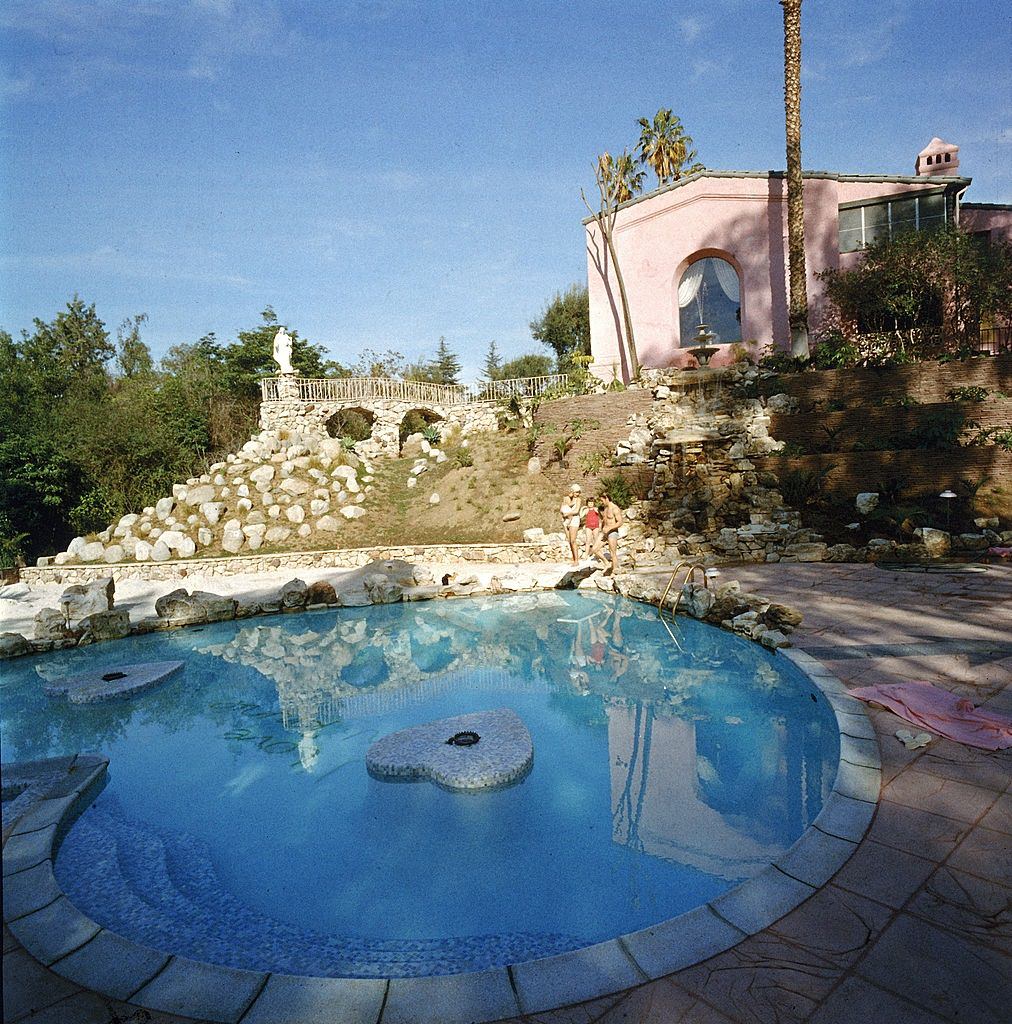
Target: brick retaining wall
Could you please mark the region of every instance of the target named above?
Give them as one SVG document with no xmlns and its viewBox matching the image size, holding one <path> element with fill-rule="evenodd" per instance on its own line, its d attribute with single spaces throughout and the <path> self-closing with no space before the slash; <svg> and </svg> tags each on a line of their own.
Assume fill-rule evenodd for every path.
<svg viewBox="0 0 1012 1024">
<path fill-rule="evenodd" d="M 902 366 L 816 371 L 785 375 L 763 381 L 760 389 L 765 396 L 780 392 L 798 397 L 802 404 L 834 398 L 849 405 L 895 404 L 905 396 L 921 404 L 949 401 L 949 391 L 957 387 L 978 386 L 988 390 L 1012 393 L 1012 353 L 994 357 L 985 357 L 949 362 L 928 361 Z"/>
</svg>

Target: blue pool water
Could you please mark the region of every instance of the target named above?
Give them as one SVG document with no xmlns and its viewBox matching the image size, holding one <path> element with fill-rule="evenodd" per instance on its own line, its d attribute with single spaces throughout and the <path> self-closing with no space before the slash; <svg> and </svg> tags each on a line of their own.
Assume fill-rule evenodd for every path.
<svg viewBox="0 0 1012 1024">
<path fill-rule="evenodd" d="M 758 871 L 790 846 L 816 816 L 836 774 L 839 736 L 827 701 L 791 663 L 747 641 L 691 620 L 679 620 L 676 647 L 650 607 L 613 596 L 554 592 L 278 616 L 172 632 L 2 664 L 2 743 L 5 762 L 97 750 L 111 757 L 108 785 L 70 831 L 57 858 L 56 875 L 72 900 L 95 920 L 126 936 L 182 955 L 239 967 L 331 976 L 405 976 L 475 970 L 583 946 L 667 919 L 707 901 Z M 369 777 L 363 759 L 369 744 L 391 731 L 447 716 L 502 707 L 516 710 L 531 732 L 536 757 L 530 774 L 511 788 L 473 793 L 450 792 L 427 782 L 390 782 Z M 45 698 L 43 680 L 93 668 L 185 658 L 183 673 L 135 699 L 84 707 Z"/>
</svg>

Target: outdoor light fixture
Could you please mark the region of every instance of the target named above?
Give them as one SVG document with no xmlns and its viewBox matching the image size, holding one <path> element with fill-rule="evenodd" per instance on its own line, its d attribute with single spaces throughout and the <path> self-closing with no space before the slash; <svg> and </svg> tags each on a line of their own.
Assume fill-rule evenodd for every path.
<svg viewBox="0 0 1012 1024">
<path fill-rule="evenodd" d="M 946 489 L 939 494 L 939 498 L 946 500 L 945 508 L 946 510 L 946 522 L 947 528 L 946 532 L 951 533 L 951 505 L 948 503 L 953 499 L 957 498 L 957 494 L 950 489 Z"/>
<path fill-rule="evenodd" d="M 720 571 L 717 569 L 712 567 L 706 569 L 704 572 L 704 586 L 708 587 L 710 581 L 721 575 Z"/>
</svg>

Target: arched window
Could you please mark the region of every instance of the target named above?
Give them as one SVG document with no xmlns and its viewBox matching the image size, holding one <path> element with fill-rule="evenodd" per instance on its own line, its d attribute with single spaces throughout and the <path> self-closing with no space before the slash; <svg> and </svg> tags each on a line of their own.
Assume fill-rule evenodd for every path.
<svg viewBox="0 0 1012 1024">
<path fill-rule="evenodd" d="M 694 262 L 686 269 L 678 285 L 678 299 L 680 326 L 680 347 L 693 347 L 701 324 L 707 325 L 709 332 L 715 336 L 711 343 L 724 344 L 741 341 L 740 304 L 740 286 L 737 272 L 731 263 L 718 257 L 705 257 Z"/>
</svg>

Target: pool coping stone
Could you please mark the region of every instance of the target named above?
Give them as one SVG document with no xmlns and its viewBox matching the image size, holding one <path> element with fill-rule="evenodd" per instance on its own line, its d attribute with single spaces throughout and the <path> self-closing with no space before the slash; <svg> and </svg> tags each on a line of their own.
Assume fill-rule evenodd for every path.
<svg viewBox="0 0 1012 1024">
<path fill-rule="evenodd" d="M 336 1021 L 346 1024 L 376 1024 L 385 1001 L 389 984 L 386 979 L 328 978 L 272 974 L 266 984 L 242 1019 L 242 1024 L 332 1024 Z"/>
<path fill-rule="evenodd" d="M 52 873 L 53 858 L 74 815 L 89 804 L 109 764 L 100 754 L 59 759 L 67 774 L 18 820 L 4 849 L 5 918 L 12 933 L 32 955 L 62 977 L 144 1008 L 227 1024 L 314 1024 L 339 1017 L 350 1024 L 403 1024 L 407 1022 L 479 1022 L 544 1011 L 616 993 L 710 958 L 764 929 L 808 899 L 844 865 L 872 823 L 882 782 L 874 732 L 863 704 L 849 697 L 837 677 L 804 651 L 778 651 L 804 673 L 828 700 L 841 734 L 840 762 L 833 788 L 815 820 L 788 851 L 754 877 L 704 905 L 640 931 L 558 955 L 480 972 L 395 979 L 315 978 L 241 970 L 190 960 L 137 944 L 102 927 L 79 912 L 62 893 Z M 141 987 L 127 994 L 131 977 Z M 34 866 L 23 862 L 41 853 Z"/>
</svg>

